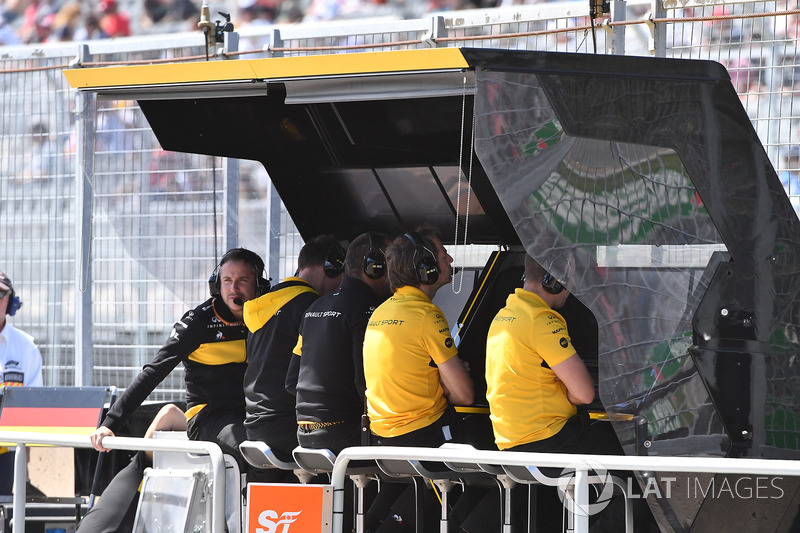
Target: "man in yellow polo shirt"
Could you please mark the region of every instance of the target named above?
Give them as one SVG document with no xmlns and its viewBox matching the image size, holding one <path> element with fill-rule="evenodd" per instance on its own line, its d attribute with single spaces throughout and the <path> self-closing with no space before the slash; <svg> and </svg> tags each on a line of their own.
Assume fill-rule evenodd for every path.
<svg viewBox="0 0 800 533">
<path fill-rule="evenodd" d="M 590 423 L 586 413 L 578 413 L 577 405 L 592 403 L 595 394 L 594 383 L 586 367 L 572 345 L 565 320 L 556 310 L 564 306 L 570 293 L 566 288 L 531 257 L 525 256 L 525 282 L 509 296 L 505 307 L 498 312 L 490 326 L 487 338 L 486 363 L 487 395 L 496 444 L 500 450 L 609 455 L 624 455 L 622 448 L 609 422 Z M 598 518 L 596 525 L 598 531 L 622 531 L 624 527 L 624 511 L 622 499 L 615 494 L 607 509 Z M 645 501 L 640 498 L 634 501 L 634 516 L 635 530 L 649 531 L 654 522 Z M 633 490 L 639 495 L 638 486 L 632 482 Z"/>
<path fill-rule="evenodd" d="M 435 447 L 453 439 L 455 409 L 448 409 L 448 405 L 468 405 L 473 402 L 474 390 L 472 381 L 459 357 L 444 314 L 431 300 L 437 291 L 452 280 L 452 258 L 445 250 L 438 236 L 430 229 L 422 229 L 396 238 L 386 251 L 388 278 L 394 295 L 374 311 L 366 329 L 363 352 L 367 402 L 372 431 L 380 445 L 422 446 Z"/>
<path fill-rule="evenodd" d="M 486 363 L 487 395 L 496 444 L 500 450 L 608 454 L 621 454 L 622 450 L 610 427 L 599 428 L 588 423 L 588 417 L 578 415 L 576 406 L 592 402 L 595 394 L 594 383 L 586 367 L 572 345 L 565 319 L 555 310 L 564 307 L 570 292 L 532 258 L 525 255 L 525 283 L 508 297 L 506 306 L 499 311 L 490 325 L 487 340 Z"/>
</svg>

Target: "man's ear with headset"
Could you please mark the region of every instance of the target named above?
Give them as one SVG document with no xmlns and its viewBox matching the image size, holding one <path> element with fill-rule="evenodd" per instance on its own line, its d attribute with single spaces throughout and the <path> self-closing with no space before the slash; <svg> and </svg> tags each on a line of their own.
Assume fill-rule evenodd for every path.
<svg viewBox="0 0 800 533">
<path fill-rule="evenodd" d="M 391 290 L 395 291 L 404 286 L 414 286 L 428 293 L 429 287 L 437 291 L 446 279 L 442 277 L 438 256 L 440 244 L 438 234 L 435 228 L 424 226 L 414 231 L 408 231 L 399 235 L 386 249 L 388 279 Z"/>
<path fill-rule="evenodd" d="M 418 233 L 414 231 L 409 231 L 403 236 L 411 243 L 414 248 L 413 262 L 414 270 L 416 277 L 420 284 L 425 285 L 433 285 L 438 281 L 440 272 L 438 261 L 435 254 L 435 250 L 426 244 L 422 236 Z"/>
<path fill-rule="evenodd" d="M 359 277 L 363 274 L 368 280 L 380 280 L 386 278 L 386 260 L 385 249 L 392 239 L 384 233 L 370 231 L 356 236 L 347 247 L 344 263 L 344 274 L 351 277 Z"/>
<path fill-rule="evenodd" d="M 376 280 L 386 277 L 386 258 L 384 248 L 389 239 L 388 235 L 381 233 L 366 232 L 369 242 L 369 248 L 363 256 L 363 270 L 365 274 L 369 279 Z"/>
<path fill-rule="evenodd" d="M 298 266 L 295 276 L 304 280 L 322 295 L 327 294 L 334 291 L 338 285 L 344 272 L 346 255 L 345 250 L 339 242 L 332 235 L 320 235 L 309 241 L 302 247 L 298 256 Z"/>
<path fill-rule="evenodd" d="M 565 288 L 563 284 L 554 276 L 549 272 L 545 272 L 542 277 L 541 285 L 544 290 L 549 293 L 556 295 L 561 293 Z"/>
<path fill-rule="evenodd" d="M 523 277 L 523 286 L 528 289 L 538 293 L 543 297 L 555 296 L 563 293 L 566 289 L 563 283 L 535 260 L 530 255 L 526 254 L 525 259 L 525 273 Z"/>
</svg>

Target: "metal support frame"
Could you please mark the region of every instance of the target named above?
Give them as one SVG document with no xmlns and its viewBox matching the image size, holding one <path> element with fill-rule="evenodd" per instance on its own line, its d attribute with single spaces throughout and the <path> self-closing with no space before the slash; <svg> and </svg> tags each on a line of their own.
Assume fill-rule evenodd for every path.
<svg viewBox="0 0 800 533">
<path fill-rule="evenodd" d="M 91 267 L 93 196 L 93 189 L 96 110 L 96 93 L 76 92 L 77 152 L 76 181 L 79 185 L 76 194 L 76 203 L 80 216 L 76 225 L 76 238 L 78 245 L 76 249 L 76 286 L 78 290 L 75 302 L 75 386 L 93 386 L 92 337 L 92 271 Z M 87 61 L 88 47 L 82 47 L 81 61 Z"/>
</svg>

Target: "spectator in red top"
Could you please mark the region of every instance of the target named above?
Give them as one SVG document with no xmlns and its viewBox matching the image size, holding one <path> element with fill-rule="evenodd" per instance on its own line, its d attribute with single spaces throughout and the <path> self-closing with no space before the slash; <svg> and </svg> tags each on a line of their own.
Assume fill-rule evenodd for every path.
<svg viewBox="0 0 800 533">
<path fill-rule="evenodd" d="M 130 28 L 130 21 L 128 16 L 118 11 L 116 0 L 101 0 L 99 4 L 101 15 L 100 26 L 104 33 L 111 37 L 126 37 L 131 35 Z"/>
</svg>

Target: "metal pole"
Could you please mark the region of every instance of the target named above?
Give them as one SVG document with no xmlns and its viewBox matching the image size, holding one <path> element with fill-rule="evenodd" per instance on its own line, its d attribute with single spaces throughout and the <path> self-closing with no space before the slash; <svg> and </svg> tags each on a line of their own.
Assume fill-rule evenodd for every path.
<svg viewBox="0 0 800 533">
<path fill-rule="evenodd" d="M 653 48 L 655 57 L 666 57 L 666 26 L 662 23 L 656 25 L 654 24 L 652 29 L 653 39 Z M 651 13 L 654 19 L 662 19 L 666 17 L 666 11 L 661 0 L 653 0 Z"/>
<path fill-rule="evenodd" d="M 239 163 L 238 159 L 232 158 L 224 158 L 225 180 L 225 214 L 224 212 L 226 233 L 225 238 L 225 248 L 230 249 L 239 245 L 239 190 L 240 184 Z M 224 35 L 224 46 L 225 52 L 234 52 L 238 51 L 239 41 L 238 33 L 232 32 L 226 32 Z"/>
<path fill-rule="evenodd" d="M 280 272 L 280 251 L 282 233 L 281 222 L 281 200 L 273 184 L 270 183 L 268 195 L 268 218 L 267 233 L 268 257 L 267 262 L 269 275 L 279 282 L 281 277 Z"/>
<path fill-rule="evenodd" d="M 626 45 L 626 25 L 612 26 L 611 37 L 611 54 L 616 55 L 625 55 Z M 624 22 L 627 17 L 627 4 L 626 0 L 615 0 L 611 5 L 611 20 L 614 22 Z"/>
<path fill-rule="evenodd" d="M 572 510 L 576 533 L 588 533 L 589 529 L 589 497 L 588 474 L 587 470 L 582 468 L 576 468 L 575 475 L 575 481 L 573 509 Z"/>
<path fill-rule="evenodd" d="M 12 531 L 25 531 L 25 513 L 27 473 L 27 449 L 25 443 L 17 443 L 14 461 L 13 502 L 13 512 Z M 21 528 L 16 527 L 21 524 Z"/>
<path fill-rule="evenodd" d="M 76 179 L 77 187 L 76 200 L 78 217 L 76 227 L 76 285 L 78 289 L 75 306 L 75 331 L 74 347 L 75 369 L 74 382 L 75 386 L 91 386 L 93 382 L 92 339 L 92 286 L 91 263 L 93 192 L 96 102 L 96 93 L 78 91 L 76 95 L 76 122 L 77 144 Z M 86 61 L 83 56 L 80 61 Z"/>
<path fill-rule="evenodd" d="M 238 246 L 239 226 L 238 208 L 239 204 L 239 183 L 240 179 L 239 170 L 239 161 L 234 158 L 225 158 L 224 162 L 225 174 L 225 211 L 224 215 L 225 219 L 225 250 Z"/>
</svg>

